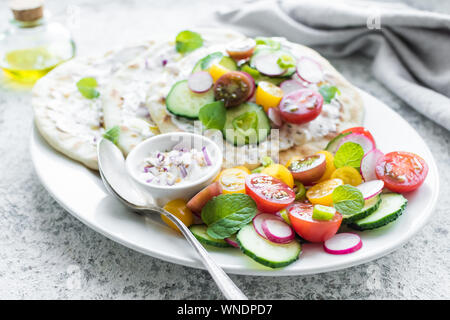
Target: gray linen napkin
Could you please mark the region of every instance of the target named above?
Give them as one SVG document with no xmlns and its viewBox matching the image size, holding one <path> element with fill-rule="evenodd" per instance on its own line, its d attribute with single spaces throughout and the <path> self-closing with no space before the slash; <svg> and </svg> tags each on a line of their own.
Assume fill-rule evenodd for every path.
<svg viewBox="0 0 450 320">
<path fill-rule="evenodd" d="M 283 36 L 290 40 L 315 48 L 324 55 L 335 57 L 342 57 L 359 51 L 374 58 L 372 68 L 374 76 L 395 94 L 415 109 L 450 131 L 450 16 L 431 12 L 417 10 L 402 4 L 392 3 L 381 3 L 365 1 L 281 0 L 264 0 L 242 5 L 236 9 L 223 11 L 218 13 L 219 20 L 230 24 L 251 35 L 264 35 Z"/>
</svg>

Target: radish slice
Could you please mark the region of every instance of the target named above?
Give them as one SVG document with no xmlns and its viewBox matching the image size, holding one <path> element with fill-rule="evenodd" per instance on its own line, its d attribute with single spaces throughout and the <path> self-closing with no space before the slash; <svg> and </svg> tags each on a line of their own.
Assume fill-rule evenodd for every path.
<svg viewBox="0 0 450 320">
<path fill-rule="evenodd" d="M 249 98 L 250 100 L 253 96 L 255 92 L 256 87 L 254 79 L 249 73 L 243 71 L 239 71 L 244 75 L 250 80 L 251 86 L 250 92 L 249 94 Z"/>
<path fill-rule="evenodd" d="M 369 199 L 379 194 L 382 190 L 384 186 L 384 182 L 381 180 L 373 180 L 361 184 L 356 187 L 361 191 L 361 192 L 365 200 Z"/>
<path fill-rule="evenodd" d="M 255 231 L 262 237 L 265 239 L 269 240 L 263 229 L 262 224 L 265 220 L 269 219 L 278 220 L 283 222 L 282 218 L 280 218 L 273 214 L 261 213 L 262 214 L 257 214 L 252 220 Z"/>
<path fill-rule="evenodd" d="M 279 57 L 277 54 L 268 53 L 266 54 L 261 54 L 254 57 L 252 62 L 255 68 L 260 72 L 265 75 L 270 76 L 279 76 L 286 72 L 286 69 L 282 68 L 278 65 L 277 61 Z"/>
<path fill-rule="evenodd" d="M 298 60 L 297 67 L 297 75 L 302 79 L 310 83 L 317 83 L 323 80 L 323 72 L 321 66 L 314 60 L 308 57 L 302 57 Z"/>
<path fill-rule="evenodd" d="M 354 252 L 358 250 L 362 247 L 362 241 L 358 234 L 352 233 L 340 233 L 325 241 L 323 245 L 324 249 L 327 253 L 339 255 L 342 254 L 348 254 Z"/>
<path fill-rule="evenodd" d="M 360 169 L 362 177 L 363 177 L 364 181 L 367 181 L 376 180 L 377 178 L 375 171 L 376 164 L 378 160 L 379 159 L 384 156 L 383 152 L 377 149 L 374 149 L 365 154 L 361 161 Z"/>
<path fill-rule="evenodd" d="M 204 71 L 200 71 L 194 73 L 189 76 L 188 81 L 188 85 L 190 90 L 196 93 L 200 93 L 208 91 L 213 85 L 213 80 L 209 72 Z"/>
<path fill-rule="evenodd" d="M 346 136 L 341 139 L 336 150 L 338 150 L 340 146 L 347 142 L 351 142 L 359 144 L 363 149 L 365 154 L 369 153 L 371 150 L 375 149 L 375 146 L 371 140 L 364 135 L 356 133 L 353 133 Z"/>
<path fill-rule="evenodd" d="M 268 113 L 267 111 L 268 117 L 271 121 L 273 125 L 271 126 L 274 128 L 280 128 L 282 125 L 282 120 L 279 108 L 277 107 L 272 107 L 274 108 L 269 108 Z"/>
<path fill-rule="evenodd" d="M 306 88 L 301 82 L 294 80 L 285 80 L 287 81 L 283 81 L 280 85 L 280 87 L 285 95 L 286 95 L 297 90 Z"/>
<path fill-rule="evenodd" d="M 236 248 L 239 248 L 239 244 L 237 243 L 236 238 L 237 237 L 233 236 L 231 237 L 223 239 L 226 241 L 224 242 L 226 242 L 232 246 Z"/>
<path fill-rule="evenodd" d="M 278 219 L 263 219 L 261 226 L 268 240 L 277 243 L 281 243 L 283 244 L 291 242 L 295 237 L 294 231 L 292 229 L 287 223 Z"/>
</svg>

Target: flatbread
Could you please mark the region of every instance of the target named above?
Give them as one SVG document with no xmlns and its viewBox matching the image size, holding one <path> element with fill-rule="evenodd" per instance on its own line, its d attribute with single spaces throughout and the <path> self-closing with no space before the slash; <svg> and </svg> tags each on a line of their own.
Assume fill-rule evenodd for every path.
<svg viewBox="0 0 450 320">
<path fill-rule="evenodd" d="M 115 72 L 125 63 L 146 51 L 153 44 L 149 42 L 112 51 L 100 56 L 75 58 L 54 69 L 36 83 L 32 91 L 32 104 L 34 112 L 36 125 L 40 133 L 51 146 L 60 152 L 92 169 L 98 169 L 96 143 L 103 133 L 102 98 L 88 99 L 82 96 L 76 86 L 77 81 L 85 77 L 95 77 L 98 83 L 98 90 L 101 97 L 108 81 Z"/>
<path fill-rule="evenodd" d="M 272 128 L 271 137 L 257 145 L 233 146 L 227 142 L 223 142 L 224 150 L 224 166 L 229 167 L 239 165 L 245 165 L 250 168 L 257 166 L 260 161 L 249 161 L 249 159 L 260 159 L 264 156 L 268 155 L 283 164 L 293 156 L 306 156 L 324 148 L 329 141 L 340 131 L 346 128 L 361 125 L 363 117 L 363 102 L 356 88 L 349 83 L 328 61 L 315 51 L 304 46 L 290 42 L 283 38 L 271 38 L 274 40 L 280 42 L 283 47 L 289 50 L 297 57 L 306 56 L 312 58 L 320 64 L 324 72 L 327 82 L 338 87 L 340 95 L 329 104 L 324 103 L 321 115 L 311 122 L 301 125 L 297 125 L 286 123 L 276 132 Z M 217 51 L 225 51 L 224 44 L 216 44 L 206 48 L 199 49 L 192 54 L 182 59 L 170 69 L 166 69 L 159 78 L 150 84 L 147 103 L 151 116 L 157 124 L 161 132 L 184 131 L 196 131 L 193 121 L 172 115 L 166 110 L 165 98 L 174 83 L 187 78 L 196 62 L 208 54 Z M 272 133 L 278 133 L 278 135 L 272 135 Z"/>
</svg>

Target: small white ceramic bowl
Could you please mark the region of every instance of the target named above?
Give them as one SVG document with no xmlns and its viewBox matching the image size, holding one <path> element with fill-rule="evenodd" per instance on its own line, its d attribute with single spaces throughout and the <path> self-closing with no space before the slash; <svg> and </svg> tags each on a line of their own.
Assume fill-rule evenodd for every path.
<svg viewBox="0 0 450 320">
<path fill-rule="evenodd" d="M 160 206 L 164 206 L 169 201 L 176 199 L 183 199 L 188 200 L 203 188 L 210 184 L 217 175 L 222 167 L 223 155 L 219 147 L 210 139 L 200 135 L 184 132 L 176 132 L 172 133 L 161 134 L 150 138 L 137 145 L 128 155 L 126 159 L 126 170 L 139 189 L 146 195 L 150 195 L 155 203 Z M 204 145 L 208 152 L 212 164 L 208 173 L 199 179 L 191 182 L 170 186 L 162 186 L 148 183 L 142 181 L 140 169 L 142 165 L 143 160 L 156 150 L 158 151 L 165 152 L 172 150 L 178 143 L 183 143 L 183 145 L 191 149 L 194 148 L 200 151 Z"/>
</svg>

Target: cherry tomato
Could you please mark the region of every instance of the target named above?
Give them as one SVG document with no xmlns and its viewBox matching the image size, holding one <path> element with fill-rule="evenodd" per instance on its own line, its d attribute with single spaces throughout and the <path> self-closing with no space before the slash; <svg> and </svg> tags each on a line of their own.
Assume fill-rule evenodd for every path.
<svg viewBox="0 0 450 320">
<path fill-rule="evenodd" d="M 354 127 L 342 131 L 341 133 L 349 133 L 347 132 L 361 134 L 365 136 L 370 140 L 372 141 L 374 147 L 376 146 L 375 141 L 371 133 L 364 127 Z"/>
<path fill-rule="evenodd" d="M 325 172 L 322 176 L 317 182 L 321 182 L 330 179 L 332 174 L 336 169 L 334 165 L 334 158 L 333 154 L 328 151 L 322 150 L 320 151 L 318 151 L 317 154 L 322 154 L 325 156 L 326 160 L 326 168 Z"/>
<path fill-rule="evenodd" d="M 239 61 L 240 60 L 246 59 L 252 56 L 253 53 L 256 45 L 256 41 L 254 39 L 248 38 L 246 39 L 233 42 L 228 46 L 226 50 L 230 57 L 234 59 Z"/>
<path fill-rule="evenodd" d="M 416 154 L 407 152 L 392 152 L 387 154 L 386 154 L 378 160 L 375 169 L 377 178 L 383 180 L 387 188 L 392 191 L 401 193 L 413 191 L 419 187 L 424 181 L 428 172 L 428 166 L 424 160 Z"/>
<path fill-rule="evenodd" d="M 290 187 L 291 188 L 293 188 L 294 184 L 294 179 L 290 171 L 284 166 L 280 164 L 272 164 L 267 167 L 264 168 L 261 172 L 261 173 L 269 175 L 276 178 L 280 180 Z"/>
<path fill-rule="evenodd" d="M 314 204 L 318 204 L 326 206 L 333 206 L 332 194 L 335 188 L 344 183 L 341 179 L 330 179 L 319 183 L 310 188 L 306 193 L 306 195 L 309 201 Z"/>
<path fill-rule="evenodd" d="M 325 221 L 312 219 L 313 209 L 313 204 L 295 202 L 290 206 L 287 209 L 290 221 L 292 226 L 299 236 L 308 241 L 313 242 L 323 242 L 334 236 L 337 232 L 342 222 L 342 215 L 338 211 L 331 220 Z"/>
<path fill-rule="evenodd" d="M 283 91 L 277 86 L 269 82 L 264 81 L 260 81 L 256 90 L 255 99 L 256 103 L 262 106 L 267 113 L 270 108 L 277 107 L 283 96 Z"/>
<path fill-rule="evenodd" d="M 279 108 L 281 112 L 281 116 L 285 121 L 296 124 L 300 124 L 308 122 L 314 120 L 321 113 L 323 104 L 323 98 L 320 93 L 317 92 L 310 89 L 300 89 L 284 96 L 280 103 Z"/>
<path fill-rule="evenodd" d="M 294 160 L 290 161 L 288 168 L 292 174 L 295 180 L 302 182 L 304 184 L 308 185 L 318 180 L 322 177 L 325 172 L 326 168 L 326 160 L 325 155 L 321 154 L 316 154 L 304 158 L 299 160 Z"/>
<path fill-rule="evenodd" d="M 340 179 L 342 180 L 344 184 L 349 184 L 353 186 L 357 186 L 361 184 L 362 182 L 362 178 L 359 172 L 359 171 L 352 167 L 346 166 L 339 168 L 334 171 L 331 176 L 331 179 Z"/>
<path fill-rule="evenodd" d="M 199 192 L 187 203 L 187 207 L 192 211 L 196 213 L 201 213 L 201 211 L 204 206 L 208 201 L 214 197 L 219 195 L 222 194 L 222 187 L 219 182 L 215 182 L 210 185 L 206 187 Z"/>
<path fill-rule="evenodd" d="M 224 194 L 235 193 L 245 193 L 245 178 L 251 173 L 246 167 L 240 166 L 238 167 L 230 168 L 223 170 L 217 178 L 218 183 L 221 185 L 222 191 Z"/>
<path fill-rule="evenodd" d="M 265 174 L 252 174 L 246 177 L 245 188 L 246 192 L 256 203 L 259 211 L 269 213 L 274 213 L 281 210 L 291 204 L 295 198 L 295 192 L 280 180 Z"/>
<path fill-rule="evenodd" d="M 254 84 L 251 81 L 248 76 L 241 72 L 237 71 L 231 71 L 221 76 L 215 83 L 214 87 L 214 91 L 215 99 L 223 101 L 226 107 L 236 106 L 244 102 L 249 98 L 252 93 Z"/>
<path fill-rule="evenodd" d="M 187 206 L 185 200 L 181 199 L 176 199 L 168 202 L 163 208 L 174 215 L 179 219 L 188 227 L 193 223 L 193 214 L 191 210 Z M 178 228 L 170 219 L 163 215 L 161 215 L 162 220 L 170 227 L 175 230 L 181 232 Z"/>
</svg>

